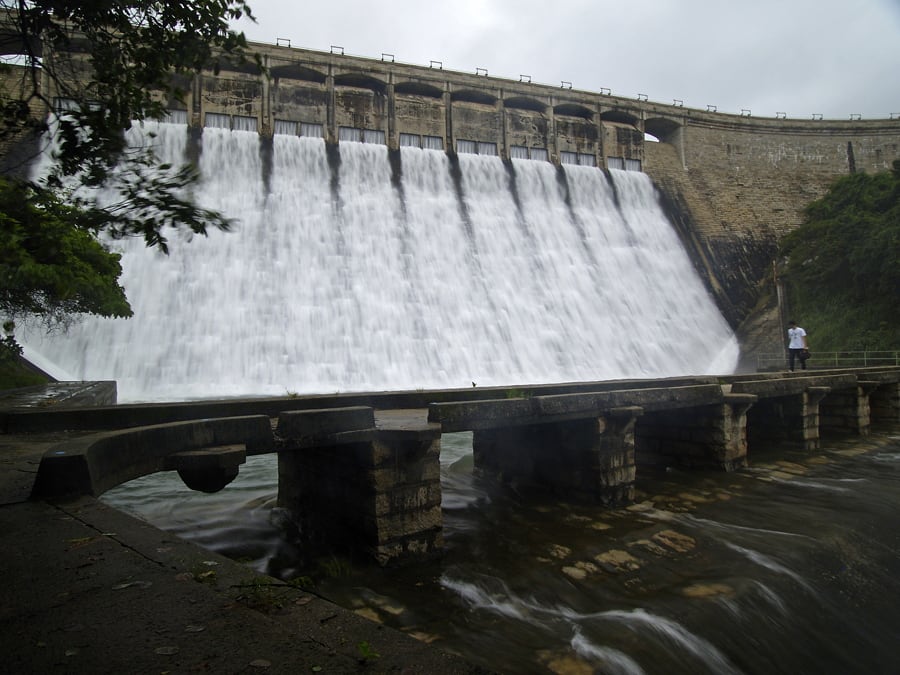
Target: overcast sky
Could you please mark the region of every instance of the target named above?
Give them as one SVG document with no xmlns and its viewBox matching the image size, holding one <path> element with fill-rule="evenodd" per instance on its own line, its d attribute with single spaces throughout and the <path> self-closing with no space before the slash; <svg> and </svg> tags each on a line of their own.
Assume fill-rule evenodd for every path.
<svg viewBox="0 0 900 675">
<path fill-rule="evenodd" d="M 573 88 L 597 92 L 606 87 L 615 95 L 638 98 L 638 93 L 665 104 L 679 98 L 685 106 L 703 109 L 712 104 L 721 112 L 739 113 L 746 108 L 754 116 L 774 117 L 781 112 L 792 118 L 809 119 L 814 114 L 841 120 L 859 113 L 864 119 L 900 117 L 900 0 L 589 0 L 316 0 L 248 0 L 258 24 L 243 21 L 236 25 L 253 41 L 275 43 L 278 38 L 289 40 L 291 46 L 326 51 L 333 45 L 343 47 L 346 54 L 380 59 L 387 52 L 399 62 L 423 65 L 439 60 L 445 69 L 474 73 L 477 67 L 486 69 L 489 75 L 517 80 L 527 74 L 535 82 L 560 86 L 562 81 L 571 82 Z"/>
</svg>

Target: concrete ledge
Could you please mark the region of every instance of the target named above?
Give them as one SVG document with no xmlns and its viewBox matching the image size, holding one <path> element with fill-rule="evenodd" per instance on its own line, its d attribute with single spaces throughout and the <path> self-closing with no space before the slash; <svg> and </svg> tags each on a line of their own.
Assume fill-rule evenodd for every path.
<svg viewBox="0 0 900 675">
<path fill-rule="evenodd" d="M 341 408 L 282 412 L 278 417 L 276 432 L 276 443 L 278 450 L 285 450 L 329 446 L 368 441 L 375 437 L 375 421 L 373 408 L 363 406 L 352 406 Z"/>
<path fill-rule="evenodd" d="M 277 433 L 284 438 L 298 438 L 310 436 L 322 436 L 344 431 L 352 431 L 372 429 L 375 427 L 374 412 L 371 407 L 362 406 L 282 412 L 278 417 Z"/>
<path fill-rule="evenodd" d="M 656 387 L 670 387 L 714 383 L 716 378 L 708 376 L 638 380 L 622 380 L 603 382 L 584 382 L 541 385 L 511 385 L 507 387 L 486 387 L 415 391 L 356 393 L 328 395 L 307 395 L 292 397 L 272 397 L 137 404 L 103 405 L 80 403 L 81 407 L 68 405 L 64 407 L 44 406 L 25 408 L 29 404 L 18 405 L 12 400 L 0 399 L 0 430 L 4 433 L 22 433 L 82 430 L 112 430 L 193 420 L 251 415 L 267 415 L 274 418 L 286 411 L 303 411 L 364 406 L 380 410 L 405 409 L 425 409 L 432 403 L 490 400 L 502 401 L 514 394 L 521 397 Z M 55 387 L 73 383 L 55 383 Z M 81 387 L 94 383 L 76 383 Z"/>
<path fill-rule="evenodd" d="M 735 382 L 731 385 L 731 392 L 735 394 L 753 394 L 762 398 L 768 398 L 798 395 L 810 388 L 848 389 L 857 386 L 857 376 L 850 374 L 832 374 L 830 375 L 816 375 L 800 377 L 792 377 L 779 379 L 747 380 Z"/>
<path fill-rule="evenodd" d="M 211 468 L 227 468 L 244 463 L 246 458 L 246 446 L 242 444 L 231 444 L 231 445 L 208 447 L 174 453 L 166 457 L 165 469 L 172 470 L 195 470 Z"/>
<path fill-rule="evenodd" d="M 251 455 L 273 451 L 274 441 L 269 418 L 265 416 L 246 416 L 142 427 L 122 431 L 98 433 L 64 442 L 51 448 L 42 456 L 31 498 L 49 499 L 82 495 L 98 496 L 115 486 L 141 476 L 167 469 L 167 457 L 188 450 L 225 445 L 244 444 Z"/>
<path fill-rule="evenodd" d="M 757 402 L 759 397 L 753 394 L 737 393 L 727 393 L 729 394 L 724 394 L 723 399 L 725 403 L 737 409 L 740 415 Z"/>
<path fill-rule="evenodd" d="M 44 384 L 7 390 L 0 392 L 0 409 L 36 412 L 54 412 L 60 408 L 83 407 L 112 406 L 117 403 L 117 383 L 113 381 L 91 381 L 87 382 L 51 382 Z"/>
<path fill-rule="evenodd" d="M 467 430 L 476 430 L 533 423 L 537 421 L 532 399 L 524 398 L 512 398 L 510 399 L 489 399 L 452 403 L 433 403 L 428 406 L 428 422 L 440 424 L 443 432 L 451 432 Z"/>
<path fill-rule="evenodd" d="M 455 403 L 432 403 L 429 407 L 428 421 L 440 424 L 443 431 L 480 430 L 511 426 L 548 423 L 594 417 L 615 408 L 639 407 L 648 412 L 700 405 L 710 405 L 723 402 L 723 393 L 720 384 L 703 384 L 689 386 L 659 387 L 539 396 L 501 400 L 488 399 Z"/>
<path fill-rule="evenodd" d="M 570 416 L 592 416 L 612 408 L 636 406 L 642 408 L 645 413 L 699 405 L 709 405 L 720 403 L 723 398 L 722 387 L 716 384 L 632 389 L 586 394 L 573 394 L 536 397 L 537 410 L 543 415 Z"/>
</svg>

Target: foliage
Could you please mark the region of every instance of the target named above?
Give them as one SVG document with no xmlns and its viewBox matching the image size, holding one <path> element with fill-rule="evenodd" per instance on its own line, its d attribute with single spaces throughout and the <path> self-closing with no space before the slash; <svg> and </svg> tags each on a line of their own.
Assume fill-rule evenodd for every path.
<svg viewBox="0 0 900 675">
<path fill-rule="evenodd" d="M 22 353 L 22 348 L 15 340 L 12 333 L 15 324 L 11 321 L 5 321 L 3 327 L 4 335 L 0 340 L 0 390 L 22 387 L 45 383 L 45 378 L 23 365 L 19 359 Z"/>
<path fill-rule="evenodd" d="M 35 313 L 49 325 L 64 323 L 71 314 L 84 312 L 119 317 L 132 314 L 119 283 L 119 259 L 99 242 L 100 235 L 113 238 L 138 236 L 167 253 L 166 228 L 186 228 L 203 235 L 210 228 L 229 229 L 230 223 L 221 213 L 196 206 L 188 189 L 197 176 L 193 166 L 175 167 L 160 162 L 150 149 L 128 149 L 125 132 L 134 122 L 163 118 L 169 106 L 182 103 L 193 74 L 206 67 L 217 71 L 221 59 L 245 61 L 246 38 L 230 29 L 229 22 L 252 14 L 244 0 L 89 2 L 82 0 L 0 0 L 4 25 L 4 43 L 9 50 L 18 49 L 23 60 L 17 65 L 0 65 L 0 142 L 6 150 L 17 149 L 4 158 L 4 177 L 0 186 L 0 256 L 0 312 L 10 319 Z M 26 167 L 42 146 L 53 148 L 55 163 L 41 179 L 26 178 Z M 65 112 L 48 116 L 61 99 L 66 101 Z M 21 147 L 33 147 L 35 152 L 22 157 Z M 105 195 L 102 202 L 97 197 L 102 186 Z"/>
<path fill-rule="evenodd" d="M 95 237 L 96 232 L 88 213 L 62 202 L 52 192 L 36 188 L 26 189 L 16 183 L 0 178 L 0 312 L 9 316 L 25 313 L 42 316 L 51 323 L 61 323 L 72 313 L 88 313 L 106 316 L 127 317 L 133 313 L 117 280 L 121 272 L 118 254 L 109 252 Z"/>
<path fill-rule="evenodd" d="M 13 360 L 12 353 L 0 347 L 0 391 L 18 388 L 45 384 L 48 379 L 34 372 L 20 363 Z"/>
<path fill-rule="evenodd" d="M 360 661 L 364 663 L 376 660 L 380 658 L 380 654 L 366 641 L 362 641 L 357 644 L 357 648 L 360 655 Z"/>
<path fill-rule="evenodd" d="M 782 240 L 782 252 L 787 263 L 785 275 L 792 314 L 808 332 L 817 350 L 867 349 L 872 350 L 900 350 L 900 315 L 896 310 L 900 303 L 900 161 L 895 161 L 892 171 L 874 174 L 854 173 L 835 182 L 825 196 L 807 206 L 805 223 Z"/>
</svg>

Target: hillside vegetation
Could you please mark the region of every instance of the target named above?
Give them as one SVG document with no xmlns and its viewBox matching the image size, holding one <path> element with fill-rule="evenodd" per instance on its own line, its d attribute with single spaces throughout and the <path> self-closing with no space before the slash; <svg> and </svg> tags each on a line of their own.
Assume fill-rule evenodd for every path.
<svg viewBox="0 0 900 675">
<path fill-rule="evenodd" d="M 894 161 L 893 170 L 875 174 L 855 173 L 837 180 L 825 196 L 806 207 L 806 222 L 782 240 L 781 249 L 785 262 L 783 278 L 786 282 L 788 305 L 791 315 L 808 332 L 813 351 L 866 350 L 900 350 L 900 161 Z"/>
</svg>

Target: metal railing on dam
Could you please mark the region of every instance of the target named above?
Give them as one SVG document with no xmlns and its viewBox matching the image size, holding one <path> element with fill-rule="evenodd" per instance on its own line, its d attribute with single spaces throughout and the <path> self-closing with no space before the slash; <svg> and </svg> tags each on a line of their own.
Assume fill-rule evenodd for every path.
<svg viewBox="0 0 900 675">
<path fill-rule="evenodd" d="M 851 368 L 879 366 L 900 366 L 900 351 L 856 350 L 814 352 L 814 358 L 807 363 L 809 368 Z M 787 352 L 766 352 L 757 354 L 757 370 L 762 371 L 782 369 L 787 369 L 788 357 Z"/>
</svg>

